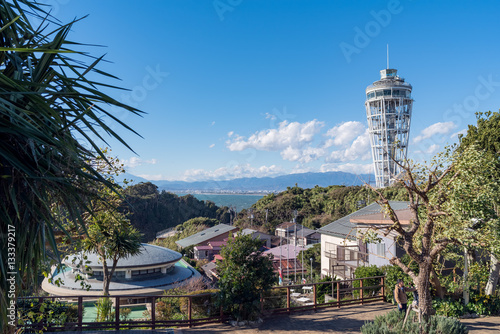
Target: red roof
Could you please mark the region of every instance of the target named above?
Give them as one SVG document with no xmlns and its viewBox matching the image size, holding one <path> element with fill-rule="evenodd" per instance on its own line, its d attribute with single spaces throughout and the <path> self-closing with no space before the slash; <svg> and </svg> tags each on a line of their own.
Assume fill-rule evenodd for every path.
<svg viewBox="0 0 500 334">
<path fill-rule="evenodd" d="M 223 260 L 224 259 L 220 254 L 216 254 L 215 256 L 214 254 L 214 260 Z"/>
<path fill-rule="evenodd" d="M 281 267 L 283 272 L 290 271 L 294 272 L 295 268 L 295 261 L 291 260 L 287 261 L 282 259 L 281 263 Z M 273 261 L 272 263 L 274 271 L 278 271 L 280 267 L 280 261 Z M 297 272 L 304 270 L 306 270 L 302 268 L 301 262 L 297 260 L 296 266 Z"/>
<path fill-rule="evenodd" d="M 208 243 L 210 246 L 215 247 L 221 247 L 226 245 L 227 243 L 227 241 L 212 241 Z"/>
</svg>

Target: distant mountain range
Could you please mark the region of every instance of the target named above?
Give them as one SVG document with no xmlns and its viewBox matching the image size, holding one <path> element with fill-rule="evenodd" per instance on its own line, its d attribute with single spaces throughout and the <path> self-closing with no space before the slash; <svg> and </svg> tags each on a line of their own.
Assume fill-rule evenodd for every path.
<svg viewBox="0 0 500 334">
<path fill-rule="evenodd" d="M 365 183 L 374 183 L 374 175 L 366 174 L 362 174 L 358 175 L 344 172 L 326 172 L 324 173 L 304 173 L 284 175 L 275 177 L 251 178 L 242 178 L 220 181 L 196 181 L 192 182 L 180 181 L 168 181 L 164 180 L 156 181 L 151 181 L 126 173 L 117 181 L 120 182 L 125 178 L 129 180 L 133 180 L 134 185 L 141 182 L 151 182 L 159 187 L 159 189 L 178 193 L 258 193 L 279 192 L 284 190 L 288 187 L 293 187 L 296 183 L 299 187 L 306 188 L 312 188 L 317 185 L 323 187 L 334 185 L 344 185 L 348 186 L 357 185 L 361 185 Z"/>
</svg>

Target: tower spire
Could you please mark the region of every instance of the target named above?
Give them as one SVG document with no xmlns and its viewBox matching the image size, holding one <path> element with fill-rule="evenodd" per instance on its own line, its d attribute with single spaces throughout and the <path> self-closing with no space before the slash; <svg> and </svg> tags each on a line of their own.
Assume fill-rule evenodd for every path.
<svg viewBox="0 0 500 334">
<path fill-rule="evenodd" d="M 387 69 L 391 68 L 389 66 L 389 46 L 387 43 Z"/>
</svg>

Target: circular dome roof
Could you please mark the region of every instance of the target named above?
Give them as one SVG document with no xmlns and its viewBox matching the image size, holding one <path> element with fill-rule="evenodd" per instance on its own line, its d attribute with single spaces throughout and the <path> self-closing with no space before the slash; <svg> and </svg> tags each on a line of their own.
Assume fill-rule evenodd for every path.
<svg viewBox="0 0 500 334">
<path fill-rule="evenodd" d="M 182 258 L 181 254 L 175 251 L 162 247 L 143 243 L 141 249 L 141 253 L 137 255 L 119 259 L 117 265 L 117 269 L 144 267 L 156 265 L 161 265 L 176 262 Z M 94 268 L 101 268 L 102 264 L 97 253 L 86 253 L 87 257 L 87 266 Z M 77 255 L 72 255 L 64 262 L 71 267 L 76 267 L 72 260 L 80 257 Z M 112 259 L 107 259 L 108 266 L 112 265 Z M 74 262 L 78 264 L 78 261 Z"/>
</svg>

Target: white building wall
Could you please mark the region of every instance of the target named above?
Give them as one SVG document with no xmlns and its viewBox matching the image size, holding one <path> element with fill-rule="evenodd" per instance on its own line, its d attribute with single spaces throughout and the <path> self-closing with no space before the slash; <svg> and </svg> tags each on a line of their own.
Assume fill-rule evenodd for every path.
<svg viewBox="0 0 500 334">
<path fill-rule="evenodd" d="M 347 239 L 328 235 L 324 234 L 321 234 L 321 275 L 322 277 L 331 275 L 330 270 L 331 272 L 330 263 L 330 258 L 326 256 L 327 244 L 331 244 L 343 246 L 356 246 L 358 241 L 351 241 Z"/>
<path fill-rule="evenodd" d="M 371 243 L 367 244 L 367 248 L 369 255 L 369 265 L 375 265 L 378 267 L 386 265 L 390 265 L 389 259 L 396 255 L 396 243 L 393 239 L 379 234 L 379 237 L 383 240 L 378 244 Z"/>
</svg>

